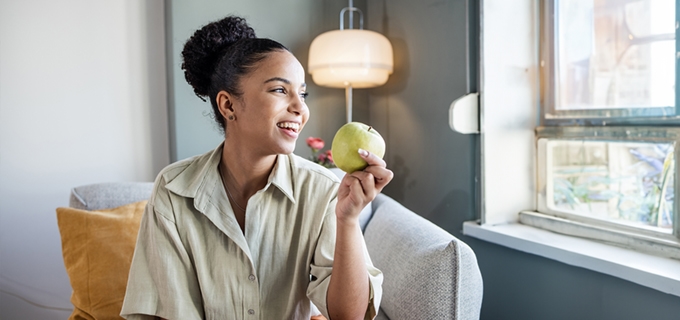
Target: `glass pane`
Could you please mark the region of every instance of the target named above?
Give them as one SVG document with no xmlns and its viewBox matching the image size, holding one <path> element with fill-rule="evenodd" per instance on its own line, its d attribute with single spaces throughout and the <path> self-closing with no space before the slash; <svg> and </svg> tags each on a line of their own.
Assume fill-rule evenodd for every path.
<svg viewBox="0 0 680 320">
<path fill-rule="evenodd" d="M 561 0 L 556 3 L 556 53 L 555 75 L 556 79 L 555 111 L 588 110 L 599 112 L 598 116 L 608 117 L 607 109 L 633 109 L 617 116 L 646 115 L 674 115 L 675 95 L 675 0 Z M 656 113 L 642 109 L 656 108 Z"/>
<path fill-rule="evenodd" d="M 624 224 L 651 228 L 655 230 L 670 233 L 672 232 L 674 204 L 674 180 L 675 174 L 674 143 L 613 142 L 599 141 L 550 140 L 547 145 L 548 169 L 548 189 L 552 191 L 552 199 L 548 198 L 548 206 L 554 210 L 563 211 Z"/>
</svg>

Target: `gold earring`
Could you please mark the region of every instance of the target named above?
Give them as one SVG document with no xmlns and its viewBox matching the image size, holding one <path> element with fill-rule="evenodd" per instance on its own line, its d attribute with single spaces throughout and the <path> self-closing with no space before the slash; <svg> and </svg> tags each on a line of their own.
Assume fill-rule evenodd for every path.
<svg viewBox="0 0 680 320">
<path fill-rule="evenodd" d="M 232 115 L 231 115 L 227 118 L 230 120 L 234 120 L 234 116 Z"/>
</svg>

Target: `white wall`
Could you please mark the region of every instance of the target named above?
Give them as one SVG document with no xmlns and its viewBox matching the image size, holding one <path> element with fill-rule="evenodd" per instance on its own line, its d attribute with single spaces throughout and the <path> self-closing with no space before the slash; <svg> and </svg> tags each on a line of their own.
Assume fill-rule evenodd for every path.
<svg viewBox="0 0 680 320">
<path fill-rule="evenodd" d="M 70 188 L 90 183 L 118 181 L 150 181 L 169 160 L 164 25 L 164 3 L 160 0 L 93 1 L 83 0 L 0 0 L 0 319 L 65 319 L 70 313 L 70 287 L 63 263 L 60 238 L 56 222 L 55 207 L 67 206 Z"/>
</svg>

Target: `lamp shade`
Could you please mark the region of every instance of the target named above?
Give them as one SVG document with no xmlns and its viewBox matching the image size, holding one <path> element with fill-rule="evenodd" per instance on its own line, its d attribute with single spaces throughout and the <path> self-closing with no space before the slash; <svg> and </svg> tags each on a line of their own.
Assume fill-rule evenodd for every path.
<svg viewBox="0 0 680 320">
<path fill-rule="evenodd" d="M 310 47 L 308 68 L 314 82 L 320 86 L 344 88 L 350 85 L 355 88 L 366 88 L 379 86 L 384 84 L 393 70 L 393 54 L 392 47 L 388 39 L 380 33 L 359 29 L 344 29 L 325 32 L 314 39 Z"/>
</svg>

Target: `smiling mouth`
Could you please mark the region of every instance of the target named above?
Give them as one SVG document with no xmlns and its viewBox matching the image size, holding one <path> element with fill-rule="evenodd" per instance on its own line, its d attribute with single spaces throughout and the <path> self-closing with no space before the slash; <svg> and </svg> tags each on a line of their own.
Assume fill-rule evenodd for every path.
<svg viewBox="0 0 680 320">
<path fill-rule="evenodd" d="M 289 122 L 280 122 L 282 123 L 277 123 L 277 127 L 295 132 L 296 133 L 298 133 L 300 129 L 300 125 L 299 123 Z"/>
</svg>

